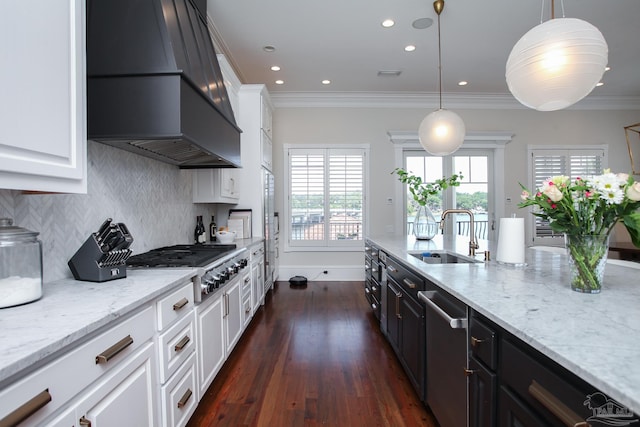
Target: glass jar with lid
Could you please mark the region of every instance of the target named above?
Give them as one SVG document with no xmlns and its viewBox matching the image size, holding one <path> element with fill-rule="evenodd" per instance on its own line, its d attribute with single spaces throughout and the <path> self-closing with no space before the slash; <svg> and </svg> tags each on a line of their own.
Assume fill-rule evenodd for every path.
<svg viewBox="0 0 640 427">
<path fill-rule="evenodd" d="M 35 301 L 42 297 L 42 250 L 41 243 L 37 238 L 39 233 L 17 226 L 13 225 L 13 220 L 9 218 L 0 218 L 0 308 L 10 307 Z"/>
</svg>

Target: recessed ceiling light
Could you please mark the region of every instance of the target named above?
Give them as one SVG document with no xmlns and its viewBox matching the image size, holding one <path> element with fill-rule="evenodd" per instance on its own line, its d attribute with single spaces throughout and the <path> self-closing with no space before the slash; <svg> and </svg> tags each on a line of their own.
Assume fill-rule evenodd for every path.
<svg viewBox="0 0 640 427">
<path fill-rule="evenodd" d="M 433 19 L 425 17 L 426 18 L 420 18 L 413 21 L 412 26 L 413 28 L 418 29 L 425 29 L 430 27 L 433 23 Z"/>
<path fill-rule="evenodd" d="M 387 28 L 391 27 L 395 25 L 395 22 L 391 19 L 387 19 L 383 21 L 382 21 L 381 25 L 386 28 Z"/>
<path fill-rule="evenodd" d="M 604 86 L 602 85 L 605 83 L 602 82 L 598 82 L 596 85 L 596 87 Z"/>
<path fill-rule="evenodd" d="M 322 80 L 322 84 L 324 85 L 328 85 L 332 82 L 330 80 L 326 79 L 324 80 Z"/>
<path fill-rule="evenodd" d="M 461 86 L 465 86 L 469 83 L 466 81 L 461 81 L 457 83 L 459 84 L 457 85 Z"/>
<path fill-rule="evenodd" d="M 282 80 L 276 80 L 275 83 L 279 85 L 285 84 L 284 83 L 284 81 Z"/>
<path fill-rule="evenodd" d="M 282 69 L 278 66 L 272 66 L 270 69 L 273 71 L 279 71 Z"/>
<path fill-rule="evenodd" d="M 263 50 L 266 52 L 273 52 L 277 49 L 275 47 L 270 45 L 267 45 L 263 47 Z"/>
<path fill-rule="evenodd" d="M 412 45 L 408 45 L 403 49 L 407 52 L 411 52 L 415 51 L 416 47 L 417 46 Z"/>
</svg>

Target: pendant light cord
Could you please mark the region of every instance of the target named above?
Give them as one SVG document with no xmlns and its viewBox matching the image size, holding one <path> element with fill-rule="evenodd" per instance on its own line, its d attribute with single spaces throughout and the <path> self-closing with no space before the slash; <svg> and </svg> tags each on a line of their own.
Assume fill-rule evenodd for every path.
<svg viewBox="0 0 640 427">
<path fill-rule="evenodd" d="M 439 109 L 442 109 L 442 80 L 441 49 L 441 44 L 440 21 L 440 14 L 438 14 L 438 60 L 439 82 Z"/>
<path fill-rule="evenodd" d="M 555 0 L 551 0 L 551 19 L 555 19 Z M 545 0 L 542 0 L 541 14 L 540 23 L 544 22 L 543 21 L 544 11 L 544 4 Z M 565 18 L 564 0 L 560 0 L 562 12 L 562 18 Z"/>
</svg>

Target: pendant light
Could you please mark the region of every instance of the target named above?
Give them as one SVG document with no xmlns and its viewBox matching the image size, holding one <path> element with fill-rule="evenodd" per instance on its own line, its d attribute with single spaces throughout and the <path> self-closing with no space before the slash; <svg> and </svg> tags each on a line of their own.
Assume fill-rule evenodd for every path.
<svg viewBox="0 0 640 427">
<path fill-rule="evenodd" d="M 436 0 L 433 4 L 434 9 L 438 17 L 438 60 L 439 82 L 439 109 L 429 114 L 424 118 L 419 127 L 418 134 L 420 143 L 427 152 L 433 155 L 442 156 L 448 155 L 456 151 L 462 144 L 464 140 L 466 129 L 463 121 L 456 113 L 442 108 L 442 76 L 441 53 L 440 15 L 444 7 L 444 0 Z"/>
<path fill-rule="evenodd" d="M 553 111 L 567 108 L 587 96 L 601 79 L 608 62 L 608 46 L 601 32 L 593 25 L 583 20 L 564 17 L 564 6 L 562 18 L 554 19 L 554 0 L 551 0 L 551 19 L 537 26 L 526 33 L 513 47 L 506 64 L 506 81 L 510 91 L 517 100 L 527 107 L 541 111 Z"/>
</svg>

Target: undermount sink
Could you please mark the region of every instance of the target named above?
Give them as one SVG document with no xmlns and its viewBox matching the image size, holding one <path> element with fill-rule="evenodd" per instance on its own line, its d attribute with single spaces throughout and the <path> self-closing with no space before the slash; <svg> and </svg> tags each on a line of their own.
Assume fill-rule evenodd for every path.
<svg viewBox="0 0 640 427">
<path fill-rule="evenodd" d="M 410 252 L 411 255 L 428 264 L 446 264 L 465 263 L 469 264 L 476 263 L 480 263 L 482 262 L 471 257 L 462 255 L 457 253 L 444 250 L 437 250 L 435 251 L 430 251 Z"/>
</svg>

